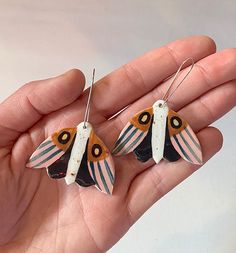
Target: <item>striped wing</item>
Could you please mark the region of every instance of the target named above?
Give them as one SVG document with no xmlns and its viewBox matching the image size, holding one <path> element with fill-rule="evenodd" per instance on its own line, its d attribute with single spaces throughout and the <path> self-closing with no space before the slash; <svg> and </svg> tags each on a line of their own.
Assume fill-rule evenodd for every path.
<svg viewBox="0 0 236 253">
<path fill-rule="evenodd" d="M 168 128 L 172 144 L 177 152 L 179 153 L 182 158 L 194 164 L 202 164 L 202 156 L 201 147 L 199 142 L 195 134 L 191 128 L 185 120 L 179 115 L 175 112 L 171 110 L 169 110 L 168 117 Z"/>
<path fill-rule="evenodd" d="M 66 128 L 54 133 L 52 136 L 48 137 L 45 141 L 40 144 L 36 150 L 31 156 L 27 164 L 26 163 L 26 167 L 35 168 L 35 169 L 40 168 L 48 167 L 54 163 L 63 156 L 63 155 L 70 146 L 75 136 L 76 132 L 76 128 Z"/>
<path fill-rule="evenodd" d="M 115 155 L 119 156 L 121 155 L 125 155 L 135 150 L 144 139 L 147 134 L 149 129 L 151 125 L 153 114 L 153 109 L 152 107 L 144 110 L 136 114 L 126 125 L 120 134 L 117 141 L 116 142 L 112 153 Z"/>
<path fill-rule="evenodd" d="M 88 167 L 91 176 L 94 181 L 97 188 L 101 191 L 108 194 L 112 194 L 114 182 L 115 174 L 114 165 L 112 157 L 110 153 L 107 148 L 101 140 L 95 135 L 93 131 L 92 130 L 89 138 L 87 151 Z"/>
</svg>

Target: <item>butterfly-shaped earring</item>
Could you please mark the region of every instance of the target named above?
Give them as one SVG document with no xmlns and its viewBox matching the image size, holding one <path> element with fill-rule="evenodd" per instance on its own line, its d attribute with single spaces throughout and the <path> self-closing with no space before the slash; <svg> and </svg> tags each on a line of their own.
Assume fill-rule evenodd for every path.
<svg viewBox="0 0 236 253">
<path fill-rule="evenodd" d="M 91 95 L 94 81 L 95 70 L 93 70 L 93 79 L 89 94 L 85 113 L 84 122 L 82 122 L 75 128 L 66 128 L 56 132 L 39 145 L 35 152 L 31 156 L 26 166 L 32 168 L 38 169 L 39 168 L 46 168 L 49 177 L 56 179 L 65 178 L 66 183 L 69 184 L 75 182 L 81 186 L 86 187 L 94 185 L 101 191 L 111 195 L 112 193 L 115 175 L 114 165 L 112 157 L 108 149 L 105 145 L 96 135 L 93 130 L 92 125 L 88 122 L 89 116 Z"/>
<path fill-rule="evenodd" d="M 112 153 L 115 155 L 125 155 L 133 151 L 139 161 L 144 162 L 152 158 L 157 164 L 163 158 L 171 162 L 178 161 L 181 157 L 187 161 L 196 164 L 202 164 L 202 153 L 200 144 L 194 132 L 188 124 L 180 115 L 169 108 L 167 102 L 176 90 L 186 78 L 191 71 L 194 65 L 193 59 L 187 58 L 181 65 L 175 75 L 167 91 L 162 100 L 159 100 L 154 103 L 152 107 L 146 109 L 134 115 L 126 125 L 120 134 L 116 142 Z M 185 76 L 170 95 L 168 95 L 172 86 L 183 66 L 188 60 L 192 60 L 192 66 Z"/>
</svg>

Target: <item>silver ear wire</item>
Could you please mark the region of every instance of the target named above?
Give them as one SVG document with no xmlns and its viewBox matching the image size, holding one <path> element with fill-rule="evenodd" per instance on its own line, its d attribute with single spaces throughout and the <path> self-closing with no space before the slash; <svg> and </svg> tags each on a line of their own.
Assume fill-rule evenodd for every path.
<svg viewBox="0 0 236 253">
<path fill-rule="evenodd" d="M 93 69 L 92 80 L 89 92 L 87 103 L 84 117 L 84 124 L 83 128 L 87 128 L 87 125 L 86 125 L 89 119 L 90 109 L 91 100 L 92 90 L 94 82 L 95 76 L 95 68 Z"/>
<path fill-rule="evenodd" d="M 192 70 L 194 66 L 194 62 L 193 58 L 186 58 L 188 59 L 184 60 L 178 69 L 176 73 L 173 78 L 173 79 L 168 88 L 166 92 L 163 97 L 163 100 L 165 101 L 165 105 L 167 102 L 172 96 L 183 82 L 185 80 Z M 184 77 L 171 93 L 170 92 L 171 89 L 173 85 L 176 80 L 179 73 L 182 69 L 186 62 L 188 62 L 189 61 L 193 62 L 192 63 L 191 67 Z"/>
</svg>

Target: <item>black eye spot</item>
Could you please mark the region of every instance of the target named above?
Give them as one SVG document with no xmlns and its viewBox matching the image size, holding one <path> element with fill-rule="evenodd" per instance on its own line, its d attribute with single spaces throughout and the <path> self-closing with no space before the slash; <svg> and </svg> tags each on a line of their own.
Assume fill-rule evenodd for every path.
<svg viewBox="0 0 236 253">
<path fill-rule="evenodd" d="M 144 125 L 148 124 L 150 121 L 151 117 L 150 113 L 146 112 L 144 112 L 140 114 L 138 118 L 138 120 L 139 124 Z"/>
<path fill-rule="evenodd" d="M 95 144 L 92 146 L 92 150 L 91 151 L 93 156 L 97 158 L 98 157 L 102 154 L 102 148 L 99 144 Z"/>
<path fill-rule="evenodd" d="M 173 116 L 170 120 L 171 126 L 176 129 L 180 128 L 182 125 L 182 121 L 179 117 L 175 116 Z"/>
<path fill-rule="evenodd" d="M 58 142 L 62 144 L 64 144 L 68 143 L 71 137 L 71 134 L 69 132 L 65 131 L 63 131 L 58 137 Z"/>
</svg>

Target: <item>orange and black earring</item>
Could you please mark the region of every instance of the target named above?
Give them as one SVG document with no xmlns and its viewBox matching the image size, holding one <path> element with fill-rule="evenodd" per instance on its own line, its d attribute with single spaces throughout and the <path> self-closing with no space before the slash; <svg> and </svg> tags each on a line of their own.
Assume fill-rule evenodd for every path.
<svg viewBox="0 0 236 253">
<path fill-rule="evenodd" d="M 66 183 L 70 184 L 75 182 L 81 186 L 86 187 L 95 185 L 97 189 L 108 194 L 112 194 L 115 176 L 115 171 L 112 157 L 108 149 L 102 141 L 96 135 L 93 130 L 92 125 L 88 122 L 89 118 L 90 104 L 93 84 L 94 82 L 95 70 L 93 70 L 93 79 L 88 98 L 85 114 L 84 121 L 79 124 L 76 128 L 65 128 L 55 133 L 40 144 L 27 163 L 27 167 L 38 169 L 39 168 L 46 168 L 49 177 L 56 179 L 65 178 Z"/>
<path fill-rule="evenodd" d="M 202 164 L 202 153 L 200 144 L 194 132 L 188 124 L 180 115 L 169 108 L 167 103 L 169 99 L 186 78 L 194 67 L 194 63 L 191 58 L 187 58 L 181 65 L 175 75 L 167 91 L 162 100 L 159 100 L 154 103 L 152 107 L 146 109 L 136 114 L 127 124 L 119 136 L 115 144 L 113 151 L 113 155 L 124 155 L 133 151 L 139 161 L 144 162 L 152 158 L 157 164 L 163 158 L 171 162 L 179 160 L 181 157 L 187 161 L 196 164 Z M 190 69 L 182 80 L 173 91 L 170 95 L 169 93 L 171 88 L 183 66 L 188 60 L 192 60 L 192 65 Z"/>
</svg>

